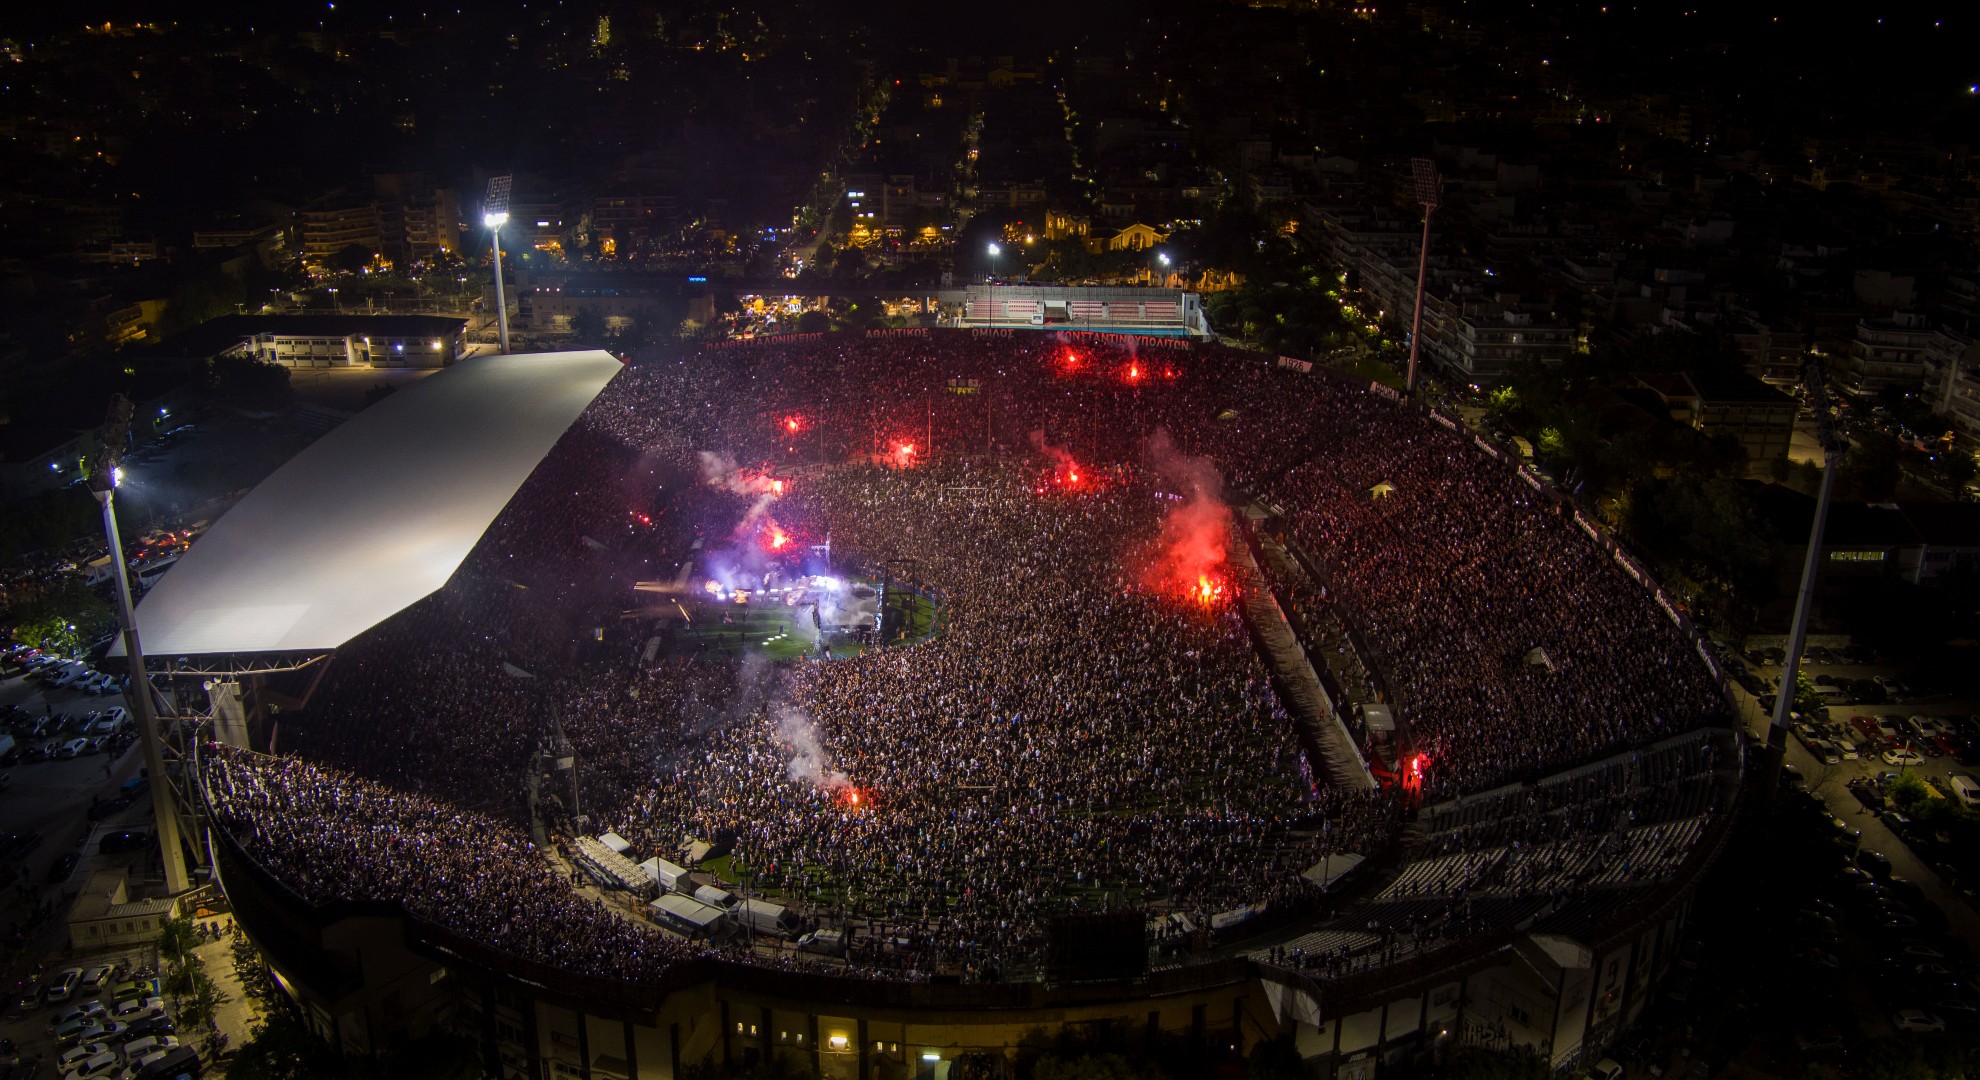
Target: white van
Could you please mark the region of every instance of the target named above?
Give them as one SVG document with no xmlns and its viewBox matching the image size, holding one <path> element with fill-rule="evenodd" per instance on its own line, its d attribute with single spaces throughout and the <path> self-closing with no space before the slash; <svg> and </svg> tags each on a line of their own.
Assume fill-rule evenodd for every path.
<svg viewBox="0 0 1980 1080">
<path fill-rule="evenodd" d="M 1950 776 L 1950 784 L 1953 792 L 1967 808 L 1980 808 L 1980 781 L 1969 775 L 1961 773 Z"/>
</svg>

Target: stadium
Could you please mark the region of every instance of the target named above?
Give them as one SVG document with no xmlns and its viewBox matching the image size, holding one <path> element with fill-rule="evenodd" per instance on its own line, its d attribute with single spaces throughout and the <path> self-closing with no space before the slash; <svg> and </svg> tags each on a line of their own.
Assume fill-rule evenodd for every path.
<svg viewBox="0 0 1980 1080">
<path fill-rule="evenodd" d="M 1530 471 L 1422 404 L 1294 362 L 1176 338 L 979 328 L 803 335 L 667 350 L 624 364 L 597 352 L 477 358 L 392 395 L 302 453 L 224 516 L 137 610 L 156 681 L 178 704 L 202 861 L 316 1032 L 346 1053 L 376 1055 L 435 1031 L 470 1036 L 492 1076 L 669 1077 L 778 1062 L 844 1078 L 1012 1077 L 1046 1039 L 1133 1040 L 1207 1072 L 1276 1042 L 1323 1076 L 1368 1076 L 1469 1043 L 1519 1050 L 1560 1069 L 1585 1063 L 1643 1011 L 1675 958 L 1688 902 L 1736 813 L 1743 754 L 1710 653 L 1644 571 Z"/>
</svg>

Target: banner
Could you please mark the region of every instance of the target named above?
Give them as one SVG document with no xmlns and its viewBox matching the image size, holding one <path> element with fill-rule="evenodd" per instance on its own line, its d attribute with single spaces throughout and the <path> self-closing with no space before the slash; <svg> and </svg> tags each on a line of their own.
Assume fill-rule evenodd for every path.
<svg viewBox="0 0 1980 1080">
<path fill-rule="evenodd" d="M 1618 548 L 1612 551 L 1612 555 L 1618 565 L 1640 585 L 1648 585 L 1644 575 L 1631 559 Z"/>
<path fill-rule="evenodd" d="M 1454 431 L 1458 429 L 1458 424 L 1441 413 L 1431 409 L 1429 414 L 1431 418 L 1446 428 Z"/>
<path fill-rule="evenodd" d="M 1501 456 L 1499 449 L 1482 436 L 1475 435 L 1474 440 L 1478 446 L 1492 458 L 1497 459 Z"/>
<path fill-rule="evenodd" d="M 1279 367 L 1298 371 L 1302 373 L 1310 373 L 1314 367 L 1311 362 L 1284 356 L 1279 356 L 1276 363 Z"/>
<path fill-rule="evenodd" d="M 1393 401 L 1401 401 L 1401 393 L 1397 390 L 1379 382 L 1370 382 L 1369 391 L 1377 396 Z"/>
</svg>

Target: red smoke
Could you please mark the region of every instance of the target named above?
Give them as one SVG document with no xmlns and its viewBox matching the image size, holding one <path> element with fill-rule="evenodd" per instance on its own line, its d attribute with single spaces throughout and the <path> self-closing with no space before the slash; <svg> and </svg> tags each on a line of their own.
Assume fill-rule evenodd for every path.
<svg viewBox="0 0 1980 1080">
<path fill-rule="evenodd" d="M 773 551 L 780 551 L 790 544 L 790 536 L 773 520 L 767 520 L 765 529 L 762 534 L 764 543 L 767 549 Z"/>
<path fill-rule="evenodd" d="M 1068 451 L 1047 441 L 1042 428 L 1029 432 L 1028 439 L 1033 447 L 1052 461 L 1053 465 L 1050 483 L 1055 486 L 1071 489 L 1082 489 L 1094 480 L 1091 470 L 1083 469 Z"/>
<path fill-rule="evenodd" d="M 1231 512 L 1221 497 L 1221 478 L 1209 458 L 1185 456 L 1176 449 L 1166 432 L 1159 430 L 1148 441 L 1144 450 L 1150 466 L 1177 499 L 1162 523 L 1148 584 L 1152 587 L 1209 604 L 1223 597 Z"/>
</svg>

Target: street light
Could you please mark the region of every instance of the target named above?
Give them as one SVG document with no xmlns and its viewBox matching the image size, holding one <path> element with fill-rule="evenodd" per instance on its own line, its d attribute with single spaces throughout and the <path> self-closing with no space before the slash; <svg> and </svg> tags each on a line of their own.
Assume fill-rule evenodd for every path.
<svg viewBox="0 0 1980 1080">
<path fill-rule="evenodd" d="M 490 179 L 484 205 L 484 224 L 490 231 L 493 260 L 493 273 L 497 305 L 499 345 L 501 354 L 509 353 L 509 335 L 506 316 L 506 307 L 499 241 L 499 231 L 509 218 L 508 210 L 512 181 L 512 176 L 497 176 Z"/>
</svg>

